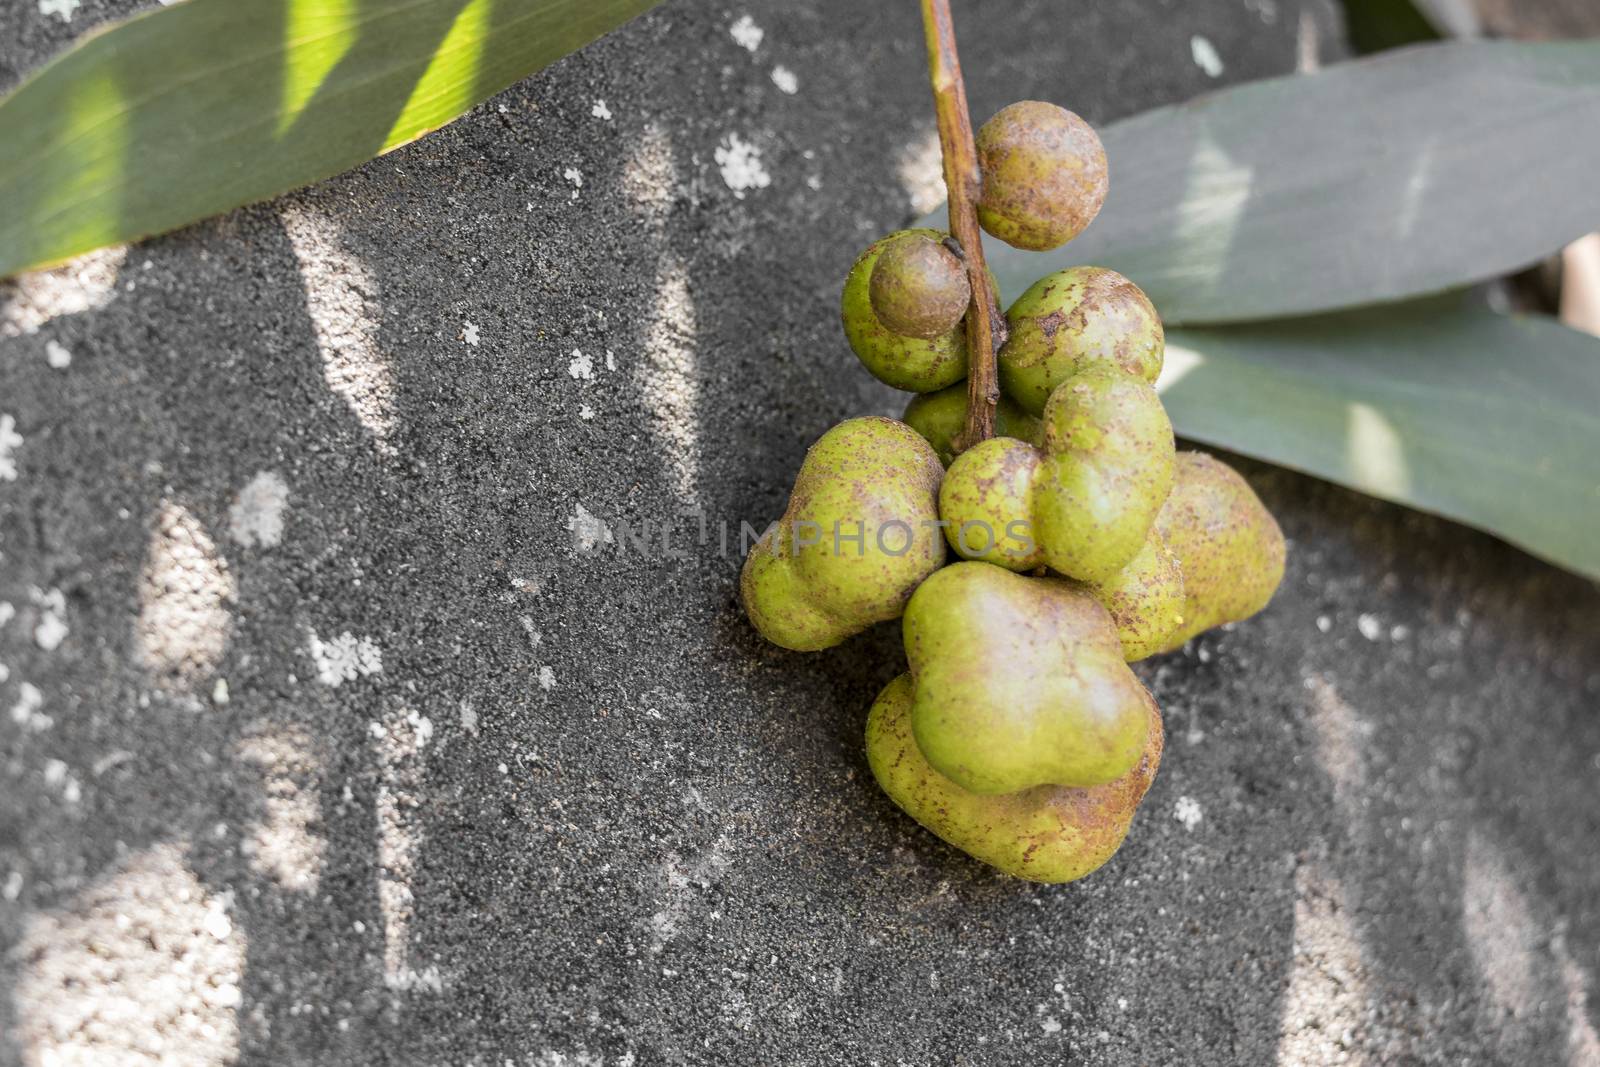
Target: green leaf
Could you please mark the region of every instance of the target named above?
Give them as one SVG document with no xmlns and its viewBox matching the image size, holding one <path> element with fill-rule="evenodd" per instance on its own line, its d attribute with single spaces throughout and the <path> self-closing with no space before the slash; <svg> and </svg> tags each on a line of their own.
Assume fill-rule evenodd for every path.
<svg viewBox="0 0 1600 1067">
<path fill-rule="evenodd" d="M 0 277 L 67 258 L 102 245 L 158 233 L 337 174 L 436 129 L 484 99 L 655 5 L 655 0 L 185 0 L 95 33 L 38 73 L 0 103 Z"/>
<path fill-rule="evenodd" d="M 1436 298 L 1385 309 L 1259 324 L 1176 330 L 1169 335 L 1167 365 L 1158 387 L 1180 435 L 1269 461 L 1482 529 L 1556 564 L 1600 579 L 1600 341 L 1543 317 L 1510 317 Z"/>
<path fill-rule="evenodd" d="M 1057 252 L 1034 255 L 988 240 L 985 252 L 1008 300 L 1045 273 L 1084 262 L 1116 268 L 1147 290 L 1168 323 L 1217 323 L 1304 314 L 1436 293 L 1515 270 L 1600 225 L 1600 136 L 1600 41 L 1534 44 L 1480 42 L 1432 45 L 1388 53 L 1314 73 L 1248 84 L 1111 125 L 1103 134 L 1111 165 L 1110 195 L 1101 216 L 1083 235 Z M 942 213 L 921 223 L 944 228 Z"/>
</svg>

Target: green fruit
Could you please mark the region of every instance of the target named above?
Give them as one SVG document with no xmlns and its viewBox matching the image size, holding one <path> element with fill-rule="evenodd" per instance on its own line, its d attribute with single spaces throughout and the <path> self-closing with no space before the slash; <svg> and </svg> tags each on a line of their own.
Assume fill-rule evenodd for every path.
<svg viewBox="0 0 1600 1067">
<path fill-rule="evenodd" d="M 939 455 L 942 462 L 948 466 L 955 458 L 954 441 L 964 428 L 968 411 L 967 384 L 963 382 L 936 392 L 920 394 L 912 398 L 904 412 L 904 421 L 925 437 Z M 996 407 L 996 431 L 998 435 L 1023 440 L 1036 445 L 1043 444 L 1042 427 L 1038 420 L 1020 409 L 1009 397 L 1002 395 Z"/>
<path fill-rule="evenodd" d="M 1093 128 L 1075 114 L 1056 105 L 1039 101 L 1023 101 L 1007 106 L 982 125 L 975 138 L 983 185 L 978 208 L 979 222 L 987 232 L 1017 248 L 1044 252 L 1067 242 L 1084 230 L 1099 212 L 1107 192 L 1108 175 L 1105 151 Z"/>
<path fill-rule="evenodd" d="M 967 354 L 964 333 L 958 326 L 930 340 L 896 333 L 881 321 L 871 304 L 870 283 L 878 259 L 891 244 L 908 239 L 942 240 L 945 235 L 932 229 L 902 230 L 873 243 L 859 256 L 846 279 L 842 297 L 842 319 L 849 344 L 864 366 L 879 380 L 894 387 L 916 392 L 932 392 L 962 380 L 967 376 Z"/>
<path fill-rule="evenodd" d="M 939 494 L 939 510 L 947 543 L 962 558 L 984 561 L 1023 573 L 1043 565 L 1043 551 L 1033 538 L 1029 520 L 1034 481 L 1041 464 L 1041 455 L 1032 445 L 1011 438 L 999 437 L 982 442 L 965 452 L 949 466 Z"/>
<path fill-rule="evenodd" d="M 870 275 L 869 290 L 870 305 L 882 324 L 896 334 L 933 340 L 959 327 L 971 300 L 970 284 L 965 264 L 940 241 L 917 232 L 890 242 L 879 255 Z"/>
<path fill-rule="evenodd" d="M 1156 521 L 1156 529 L 1179 560 L 1186 594 L 1183 625 L 1164 645 L 1164 649 L 1175 649 L 1200 632 L 1222 624 L 1244 620 L 1265 607 L 1283 579 L 1287 550 L 1279 525 L 1242 476 L 1227 465 L 1204 453 L 1186 452 L 1178 455 L 1176 482 Z"/>
<path fill-rule="evenodd" d="M 876 623 L 898 617 L 917 586 L 944 563 L 947 549 L 937 527 L 937 493 L 944 469 L 926 440 L 901 422 L 881 417 L 850 419 L 827 432 L 810 449 L 798 475 L 784 517 L 763 535 L 746 559 L 741 578 L 741 594 L 753 626 L 770 641 L 795 651 L 811 651 L 830 647 Z"/>
<path fill-rule="evenodd" d="M 1122 646 L 1108 613 L 1088 593 L 1056 578 L 1027 578 L 983 562 L 959 562 L 932 575 L 912 595 L 901 626 L 914 686 L 911 725 L 920 750 L 934 768 L 965 790 L 987 796 L 1044 785 L 1084 787 L 1112 782 L 1136 766 L 1148 737 L 1146 693 L 1123 659 Z"/>
<path fill-rule="evenodd" d="M 870 711 L 866 729 L 866 751 L 874 776 L 889 797 L 920 824 L 950 844 L 1008 874 L 1038 882 L 1059 883 L 1079 879 L 1102 865 L 1116 852 L 1125 837 L 1136 810 L 1158 770 L 1163 748 L 1163 727 L 1155 703 L 1141 687 L 1146 725 L 1144 748 L 1134 769 L 1111 783 L 1087 788 L 1040 787 L 1006 795 L 982 796 L 964 790 L 929 765 L 914 739 L 911 723 L 914 683 L 908 673 L 893 680 L 882 692 Z"/>
<path fill-rule="evenodd" d="M 1034 500 L 1034 535 L 1043 547 L 1048 565 L 1065 576 L 1088 582 L 1106 582 L 1135 558 L 1171 488 L 1174 474 L 1175 446 L 1170 422 L 1152 385 L 1098 363 L 1085 368 L 1058 388 L 1045 408 L 1045 459 L 1037 479 Z"/>
<path fill-rule="evenodd" d="M 1144 546 L 1129 564 L 1107 581 L 1087 588 L 1107 610 L 1116 626 L 1127 662 L 1141 660 L 1164 650 L 1183 624 L 1186 605 L 1184 580 L 1178 561 L 1157 532 L 1151 529 Z"/>
<path fill-rule="evenodd" d="M 1097 267 L 1077 267 L 1045 275 L 1018 298 L 1007 312 L 1008 339 L 998 354 L 998 368 L 1002 386 L 1026 410 L 1039 415 L 1055 388 L 1080 370 L 1095 363 L 1115 365 L 1129 375 L 1154 385 L 1163 365 L 1164 331 L 1154 305 L 1140 289 L 1117 272 Z"/>
</svg>

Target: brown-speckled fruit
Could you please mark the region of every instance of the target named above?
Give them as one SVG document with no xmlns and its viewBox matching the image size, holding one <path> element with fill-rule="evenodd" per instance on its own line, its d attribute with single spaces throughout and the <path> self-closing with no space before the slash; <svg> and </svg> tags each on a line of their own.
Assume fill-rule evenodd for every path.
<svg viewBox="0 0 1600 1067">
<path fill-rule="evenodd" d="M 1164 650 L 1183 624 L 1186 605 L 1184 582 L 1177 559 L 1156 530 L 1152 529 L 1138 555 L 1112 578 L 1088 588 L 1105 608 L 1115 622 L 1127 662 L 1141 660 Z"/>
<path fill-rule="evenodd" d="M 959 325 L 970 303 L 971 291 L 965 264 L 941 242 L 918 232 L 890 243 L 878 258 L 869 282 L 870 304 L 883 324 L 898 335 L 932 340 L 948 333 Z"/>
<path fill-rule="evenodd" d="M 1048 102 L 1022 101 L 1003 108 L 979 129 L 975 140 L 983 181 L 978 211 L 980 223 L 988 233 L 1020 249 L 1044 251 L 1058 247 L 1081 233 L 1098 214 L 1106 195 L 1108 179 L 1106 153 L 1095 131 L 1076 114 Z"/>
<path fill-rule="evenodd" d="M 1177 454 L 1175 485 L 1156 519 L 1155 527 L 1177 558 L 1183 575 L 1186 601 L 1183 624 L 1163 647 L 1176 649 L 1196 634 L 1222 624 L 1246 619 L 1266 606 L 1281 582 L 1286 562 L 1286 544 L 1277 522 L 1245 480 L 1233 469 L 1205 453 L 1187 452 Z"/>
<path fill-rule="evenodd" d="M 964 330 L 958 327 L 930 339 L 896 333 L 880 319 L 871 302 L 871 278 L 881 254 L 894 243 L 907 239 L 943 240 L 945 234 L 929 229 L 897 231 L 871 244 L 857 259 L 847 277 L 841 299 L 842 320 L 848 343 L 865 368 L 883 383 L 913 392 L 932 392 L 967 378 L 968 364 Z"/>
<path fill-rule="evenodd" d="M 1145 691 L 1124 660 L 1115 626 L 1104 608 L 1082 589 L 1060 579 L 1024 577 L 985 562 L 958 562 L 935 573 L 923 582 L 908 602 L 902 624 L 906 656 L 915 684 L 912 718 L 917 745 L 932 766 L 965 790 L 989 796 L 1043 785 L 1086 787 L 1116 781 L 1136 765 L 1146 742 Z"/>
<path fill-rule="evenodd" d="M 1105 268 L 1082 266 L 1055 272 L 1038 280 L 1014 302 L 1007 312 L 1008 339 L 998 354 L 998 369 L 1002 386 L 1025 410 L 1038 415 L 1055 389 L 1072 375 L 1094 363 L 1112 364 L 1130 376 L 1154 385 L 1161 371 L 1164 354 L 1164 330 L 1156 309 L 1144 292 L 1121 274 Z"/>
<path fill-rule="evenodd" d="M 741 595 L 752 624 L 766 639 L 791 650 L 810 651 L 831 647 L 875 623 L 898 617 L 915 589 L 945 562 L 947 548 L 936 524 L 937 491 L 944 472 L 930 445 L 910 427 L 889 418 L 871 417 L 848 420 L 832 428 L 812 446 L 799 472 L 785 514 L 749 552 L 741 577 Z"/>
<path fill-rule="evenodd" d="M 1163 729 L 1158 709 L 1146 691 L 1143 696 L 1148 726 L 1141 760 L 1127 774 L 1108 784 L 1085 788 L 1045 786 L 1010 794 L 985 796 L 965 791 L 929 765 L 914 739 L 911 723 L 913 684 L 908 673 L 895 679 L 882 691 L 870 712 L 866 730 L 866 751 L 873 774 L 888 796 L 912 818 L 946 842 L 1007 874 L 1037 882 L 1060 883 L 1082 878 L 1109 860 L 1125 838 L 1137 808 L 1158 771 L 1163 749 Z"/>
<path fill-rule="evenodd" d="M 1045 563 L 1042 547 L 1034 540 L 1031 523 L 1033 488 L 1042 460 L 1039 450 L 1025 442 L 1003 436 L 980 442 L 957 457 L 948 467 L 939 495 L 940 516 L 948 544 L 962 558 L 987 562 L 1017 572 L 1029 572 Z"/>
<path fill-rule="evenodd" d="M 968 408 L 967 383 L 959 383 L 936 392 L 920 394 L 912 398 L 905 409 L 903 420 L 927 439 L 947 467 L 955 458 L 954 442 L 965 426 Z M 1043 428 L 1039 420 L 1023 411 L 1014 401 L 1002 394 L 996 409 L 996 435 L 1024 440 L 1036 446 L 1043 444 Z"/>
</svg>

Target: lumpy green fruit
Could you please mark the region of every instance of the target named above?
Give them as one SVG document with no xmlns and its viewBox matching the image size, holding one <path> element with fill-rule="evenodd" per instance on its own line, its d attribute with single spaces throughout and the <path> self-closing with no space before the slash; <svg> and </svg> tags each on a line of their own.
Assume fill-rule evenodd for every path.
<svg viewBox="0 0 1600 1067">
<path fill-rule="evenodd" d="M 1044 276 L 1019 297 L 1007 312 L 1008 339 L 998 354 L 998 369 L 1003 389 L 1027 411 L 1038 415 L 1056 388 L 1080 370 L 1097 363 L 1113 365 L 1135 378 L 1154 384 L 1161 371 L 1164 353 L 1163 325 L 1151 301 L 1136 285 L 1115 271 L 1096 267 L 1075 267 Z"/>
<path fill-rule="evenodd" d="M 909 426 L 888 418 L 870 417 L 847 420 L 827 432 L 808 450 L 783 517 L 752 547 L 741 574 L 741 594 L 753 626 L 769 640 L 790 650 L 809 651 L 830 647 L 878 622 L 899 617 L 916 587 L 946 561 L 945 542 L 937 527 L 937 494 L 944 468 L 928 443 Z"/>
<path fill-rule="evenodd" d="M 1145 690 L 1125 662 L 1116 629 L 1105 609 L 1088 593 L 1060 579 L 1024 577 L 984 562 L 960 562 L 936 572 L 920 585 L 907 605 L 902 625 L 906 653 L 914 683 L 911 717 L 916 743 L 930 764 L 962 789 L 984 795 L 1009 793 L 1042 785 L 1084 787 L 1112 782 L 1136 766 L 1148 738 Z"/>
<path fill-rule="evenodd" d="M 1174 481 L 1175 445 L 1170 422 L 1153 386 L 1113 367 L 1092 364 L 1056 389 L 1044 411 L 1045 455 L 1034 494 L 1034 529 L 1050 567 L 1065 576 L 1088 582 L 1106 582 L 1130 562 L 1143 546 L 1146 536 Z"/>
<path fill-rule="evenodd" d="M 976 136 L 976 148 L 983 181 L 978 210 L 979 222 L 986 231 L 1014 247 L 1043 252 L 1068 242 L 1084 230 L 1098 213 L 1106 197 L 1108 179 L 1106 154 L 1097 133 L 1078 115 L 1048 102 L 1023 101 L 1008 105 L 983 124 Z"/>
<path fill-rule="evenodd" d="M 923 339 L 935 339 L 958 327 L 970 303 L 971 290 L 965 264 L 941 241 L 919 233 L 914 233 L 888 243 L 878 257 L 869 279 L 869 302 L 881 323 L 896 334 Z"/>
<path fill-rule="evenodd" d="M 903 420 L 926 438 L 947 466 L 955 459 L 954 440 L 964 430 L 968 409 L 967 383 L 959 383 L 936 392 L 920 394 L 911 399 L 904 412 Z M 1023 440 L 1035 445 L 1043 444 L 1042 426 L 1037 418 L 1026 413 L 1008 397 L 1002 394 L 996 408 L 996 431 L 999 435 Z"/>
<path fill-rule="evenodd" d="M 1042 459 L 1035 447 L 1013 438 L 997 437 L 982 442 L 957 457 L 949 467 L 940 490 L 939 509 L 947 542 L 962 558 L 985 561 L 1021 573 L 1041 566 L 1045 558 L 1042 549 L 1034 539 L 1027 516 L 1031 515 L 1033 487 Z"/>
<path fill-rule="evenodd" d="M 1283 579 L 1287 550 L 1279 525 L 1242 476 L 1222 462 L 1204 453 L 1186 452 L 1177 456 L 1176 482 L 1156 521 L 1155 527 L 1179 561 L 1185 589 L 1184 623 L 1163 647 L 1176 648 L 1203 631 L 1225 623 L 1242 621 L 1265 607 Z"/>
<path fill-rule="evenodd" d="M 957 326 L 931 339 L 898 334 L 881 320 L 871 304 L 871 278 L 879 258 L 887 248 L 899 241 L 917 239 L 940 241 L 945 235 L 932 229 L 901 230 L 873 243 L 859 256 L 846 279 L 842 297 L 842 319 L 849 344 L 866 369 L 886 384 L 913 392 L 932 392 L 965 379 L 968 366 L 964 331 Z"/>
<path fill-rule="evenodd" d="M 1009 875 L 1044 883 L 1061 883 L 1081 878 L 1104 864 L 1121 846 L 1138 806 L 1156 775 L 1163 751 L 1163 727 L 1155 703 L 1141 687 L 1147 732 L 1139 760 L 1125 775 L 1109 783 L 1086 788 L 1044 786 L 1005 795 L 979 795 L 963 789 L 929 765 L 914 738 L 911 722 L 914 682 L 907 673 L 888 684 L 870 710 L 866 730 L 866 751 L 873 774 L 887 795 L 912 818 L 943 840 Z"/>
<path fill-rule="evenodd" d="M 1143 547 L 1130 563 L 1110 579 L 1087 588 L 1107 610 L 1116 626 L 1126 660 L 1132 662 L 1146 658 L 1166 649 L 1183 624 L 1186 605 L 1184 577 L 1177 559 L 1156 530 L 1151 529 Z"/>
</svg>

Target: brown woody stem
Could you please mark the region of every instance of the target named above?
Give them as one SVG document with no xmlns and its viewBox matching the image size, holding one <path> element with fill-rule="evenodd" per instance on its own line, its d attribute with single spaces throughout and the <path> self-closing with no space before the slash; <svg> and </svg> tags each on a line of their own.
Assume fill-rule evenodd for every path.
<svg viewBox="0 0 1600 1067">
<path fill-rule="evenodd" d="M 976 208 L 981 189 L 981 177 L 948 0 L 921 0 L 948 201 L 950 232 L 962 250 L 973 297 L 965 319 L 969 367 L 967 422 L 955 445 L 958 452 L 995 436 L 995 408 L 1000 398 L 995 353 L 1004 340 L 1005 328 L 989 284 Z"/>
</svg>

